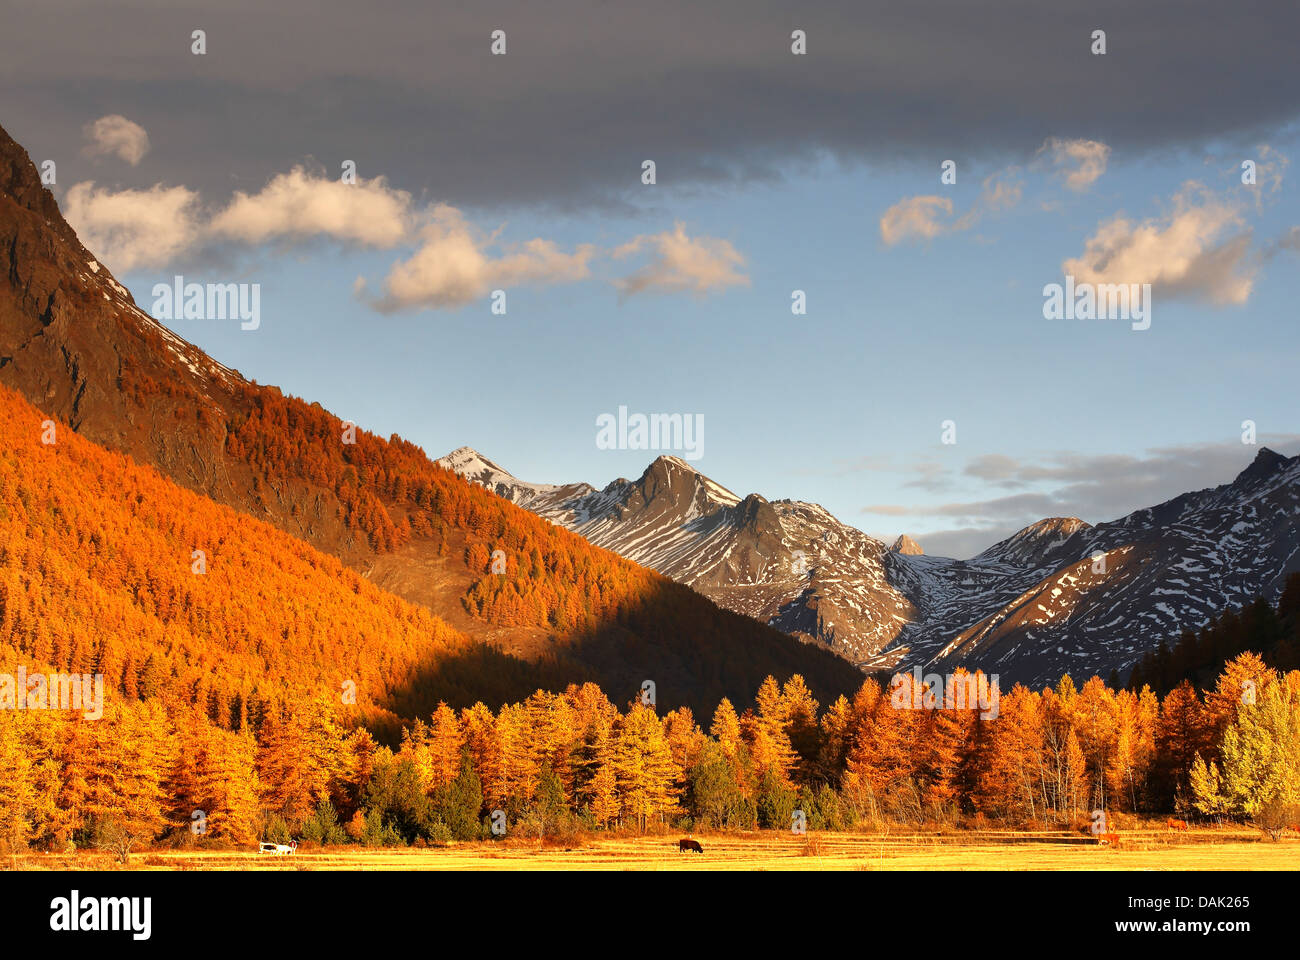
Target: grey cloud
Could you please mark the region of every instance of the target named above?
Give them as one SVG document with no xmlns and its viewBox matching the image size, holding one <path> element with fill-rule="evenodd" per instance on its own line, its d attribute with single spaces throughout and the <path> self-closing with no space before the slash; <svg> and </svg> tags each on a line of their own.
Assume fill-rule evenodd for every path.
<svg viewBox="0 0 1300 960">
<path fill-rule="evenodd" d="M 952 484 L 950 468 L 940 461 L 929 459 L 918 461 L 907 471 L 916 474 L 913 478 L 905 482 L 903 486 L 936 492 L 948 489 Z"/>
<path fill-rule="evenodd" d="M 914 537 L 927 555 L 960 559 L 967 559 L 977 554 L 992 544 L 1010 536 L 1023 527 L 1013 525 L 998 525 L 986 527 L 955 529 L 920 535 Z"/>
<path fill-rule="evenodd" d="M 978 457 L 970 462 L 963 470 L 964 474 L 993 483 L 1012 485 L 1018 485 L 1025 482 L 1018 476 L 1024 468 L 1016 459 L 1000 454 L 986 454 Z"/>
<path fill-rule="evenodd" d="M 1218 0 L 1069 2 L 940 0 L 912 4 L 830 0 L 792 6 L 761 0 L 590 4 L 576 0 L 429 5 L 418 1 L 379 3 L 230 0 L 219 7 L 193 0 L 108 5 L 97 0 L 45 0 L 8 9 L 0 42 L 0 122 L 39 155 L 60 158 L 60 180 L 88 179 L 77 158 L 82 125 L 109 112 L 126 114 L 146 128 L 154 150 L 140 167 L 123 173 L 125 187 L 181 182 L 210 196 L 258 188 L 272 175 L 312 156 L 331 169 L 352 158 L 363 176 L 386 175 L 395 186 L 455 204 L 483 208 L 535 203 L 560 208 L 648 204 L 638 179 L 641 160 L 656 159 L 660 179 L 652 202 L 668 202 L 674 190 L 775 179 L 829 155 L 842 163 L 934 168 L 939 153 L 960 163 L 1022 161 L 1051 136 L 1104 141 L 1120 156 L 1227 139 L 1242 142 L 1294 120 L 1300 112 L 1300 78 L 1294 68 L 1294 38 L 1300 30 L 1300 9 L 1293 4 L 1241 4 L 1224 17 Z M 497 27 L 508 32 L 508 55 L 488 55 L 488 34 Z M 1108 31 L 1108 55 L 1089 54 L 1089 33 L 1100 25 Z M 790 54 L 790 30 L 808 31 L 808 56 Z M 189 53 L 190 31 L 207 30 L 207 55 Z"/>
</svg>

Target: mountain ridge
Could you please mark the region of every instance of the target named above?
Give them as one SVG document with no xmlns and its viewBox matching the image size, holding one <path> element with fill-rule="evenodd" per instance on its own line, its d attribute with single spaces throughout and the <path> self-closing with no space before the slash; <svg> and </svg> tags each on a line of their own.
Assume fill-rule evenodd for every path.
<svg viewBox="0 0 1300 960">
<path fill-rule="evenodd" d="M 1290 459 L 1264 446 L 1232 482 L 1188 493 L 1096 526 L 1076 517 L 1045 517 L 966 560 L 927 556 L 904 534 L 890 546 L 842 523 L 817 504 L 736 495 L 676 458 L 659 456 L 634 483 L 620 478 L 600 491 L 564 498 L 520 498 L 521 505 L 705 593 L 719 604 L 826 647 L 867 670 L 968 667 L 1034 682 L 1052 682 L 1063 673 L 1126 671 L 1150 648 L 1204 624 L 1222 608 L 1276 595 L 1288 573 L 1300 568 L 1300 456 Z M 1232 561 L 1214 561 L 1217 546 L 1233 546 Z M 1254 540 L 1229 540 L 1249 527 Z M 705 496 L 707 490 L 725 491 L 725 500 Z"/>
</svg>

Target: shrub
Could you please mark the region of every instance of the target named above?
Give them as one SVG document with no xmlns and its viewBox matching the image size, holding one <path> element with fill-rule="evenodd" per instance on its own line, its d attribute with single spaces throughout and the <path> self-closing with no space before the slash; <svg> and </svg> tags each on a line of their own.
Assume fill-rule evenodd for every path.
<svg viewBox="0 0 1300 960">
<path fill-rule="evenodd" d="M 1276 797 L 1263 803 L 1253 819 L 1254 824 L 1264 830 L 1271 840 L 1277 841 L 1284 830 L 1294 825 L 1300 824 L 1300 804 L 1290 802 Z"/>
<path fill-rule="evenodd" d="M 281 815 L 274 813 L 266 818 L 262 836 L 263 842 L 288 845 L 292 839 L 288 824 Z"/>
<path fill-rule="evenodd" d="M 428 841 L 431 846 L 436 846 L 440 847 L 447 846 L 453 839 L 453 832 L 449 826 L 441 820 L 435 820 L 430 825 L 428 831 Z"/>
<path fill-rule="evenodd" d="M 758 819 L 760 826 L 772 829 L 790 829 L 792 821 L 792 814 L 797 805 L 797 797 L 794 791 L 785 786 L 771 770 L 765 772 L 759 786 L 757 802 Z"/>
</svg>

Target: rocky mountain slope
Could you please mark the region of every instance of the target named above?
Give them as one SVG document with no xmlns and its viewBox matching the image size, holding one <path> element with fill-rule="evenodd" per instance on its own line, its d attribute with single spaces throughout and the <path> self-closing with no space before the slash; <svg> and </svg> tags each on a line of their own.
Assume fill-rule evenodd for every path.
<svg viewBox="0 0 1300 960">
<path fill-rule="evenodd" d="M 916 558 L 895 557 L 894 579 L 909 579 L 912 594 L 930 598 L 925 617 L 906 627 L 876 662 L 927 662 L 946 668 L 960 663 L 1039 682 L 1068 671 L 1077 678 L 1125 670 L 1163 640 L 1172 646 L 1182 631 L 1198 627 L 1223 611 L 1261 597 L 1275 602 L 1289 573 L 1300 569 L 1300 457 L 1289 459 L 1262 447 L 1251 464 L 1229 484 L 1187 494 L 1111 522 L 1090 526 L 1076 520 L 1044 520 L 965 563 L 953 561 L 927 567 Z"/>
<path fill-rule="evenodd" d="M 1287 574 L 1300 568 L 1300 457 L 1288 459 L 1264 447 L 1235 481 L 1093 526 L 1077 518 L 1045 518 L 966 561 L 926 556 L 912 538 L 902 536 L 890 547 L 842 523 L 816 504 L 738 496 L 674 457 L 660 457 L 635 481 L 618 479 L 599 492 L 585 484 L 543 487 L 519 481 L 497 465 L 481 476 L 530 510 L 693 587 L 726 607 L 821 644 L 868 670 L 978 667 L 1007 679 L 1035 683 L 1054 682 L 1065 671 L 1077 677 L 1127 671 L 1146 651 L 1234 605 L 1277 595 Z M 461 450 L 454 457 L 488 463 L 480 455 Z"/>
<path fill-rule="evenodd" d="M 769 501 L 755 493 L 743 498 L 701 474 L 680 458 L 660 456 L 634 481 L 620 478 L 598 491 L 586 484 L 559 486 L 524 483 L 478 453 L 463 448 L 438 461 L 593 542 L 684 583 L 727 608 L 826 646 L 849 661 L 863 660 L 888 643 L 913 616 L 912 604 L 886 580 L 884 544 L 842 523 L 819 505 L 789 500 Z"/>
</svg>

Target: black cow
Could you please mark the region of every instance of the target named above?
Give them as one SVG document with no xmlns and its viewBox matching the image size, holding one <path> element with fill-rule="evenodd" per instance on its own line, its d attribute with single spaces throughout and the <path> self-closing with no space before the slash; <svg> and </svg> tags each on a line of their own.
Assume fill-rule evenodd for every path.
<svg viewBox="0 0 1300 960">
<path fill-rule="evenodd" d="M 700 843 L 692 839 L 681 839 L 679 842 L 679 853 L 682 852 L 692 851 L 698 853 L 703 854 L 703 849 Z"/>
</svg>

